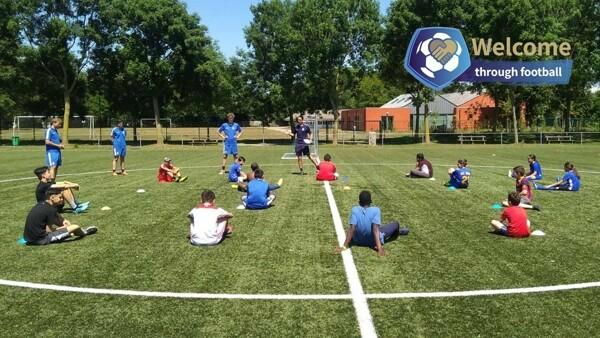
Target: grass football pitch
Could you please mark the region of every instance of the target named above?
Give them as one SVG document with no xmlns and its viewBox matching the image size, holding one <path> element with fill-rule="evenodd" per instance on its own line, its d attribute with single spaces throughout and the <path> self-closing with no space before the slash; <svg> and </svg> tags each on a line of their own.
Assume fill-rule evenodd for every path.
<svg viewBox="0 0 600 338">
<path fill-rule="evenodd" d="M 75 224 L 99 226 L 98 234 L 80 240 L 43 247 L 20 246 L 16 241 L 22 233 L 25 217 L 34 203 L 36 181 L 31 170 L 44 164 L 44 147 L 0 147 L 0 220 L 0 280 L 87 288 L 202 294 L 265 295 L 345 295 L 339 299 L 191 299 L 68 292 L 0 285 L 0 337 L 42 336 L 166 337 L 205 336 L 357 337 L 361 335 L 341 255 L 335 254 L 336 232 L 324 185 L 315 181 L 312 168 L 307 176 L 298 176 L 295 160 L 280 160 L 283 153 L 292 151 L 290 146 L 239 146 L 248 163 L 258 161 L 270 182 L 285 179 L 273 207 L 263 211 L 236 210 L 241 195 L 218 173 L 221 147 L 129 147 L 127 158 L 128 177 L 110 176 L 111 147 L 66 148 L 60 173 L 66 179 L 81 184 L 79 199 L 92 202 L 87 214 L 65 214 Z M 600 333 L 600 287 L 547 292 L 455 297 L 425 297 L 433 292 L 512 289 L 600 282 L 600 211 L 598 194 L 600 189 L 599 149 L 597 145 L 524 145 L 515 146 L 471 145 L 433 145 L 429 146 L 347 147 L 321 146 L 320 154 L 331 153 L 341 175 L 349 177 L 349 192 L 340 181 L 330 185 L 344 226 L 361 189 L 371 190 L 374 204 L 382 208 L 383 223 L 394 219 L 409 227 L 411 233 L 385 245 L 388 256 L 379 258 L 371 249 L 355 247 L 351 251 L 377 334 L 382 337 L 417 336 L 452 336 L 517 337 L 548 336 L 591 337 Z M 546 183 L 561 175 L 564 161 L 573 161 L 583 177 L 580 193 L 534 191 L 534 203 L 542 205 L 542 212 L 528 211 L 533 228 L 543 230 L 547 236 L 515 240 L 488 233 L 489 222 L 500 214 L 490 206 L 503 199 L 515 186 L 505 173 L 515 165 L 525 165 L 528 153 L 535 153 L 544 169 Z M 213 189 L 219 206 L 233 213 L 234 235 L 215 248 L 192 247 L 186 239 L 188 225 L 186 214 L 197 204 L 202 189 Z M 447 178 L 446 170 L 460 158 L 467 158 L 473 172 L 469 190 L 450 191 L 442 185 Z M 155 170 L 166 155 L 190 177 L 184 184 L 157 184 Z M 413 166 L 416 152 L 423 152 L 433 164 L 436 181 L 407 179 L 402 175 Z M 384 295 L 417 293 L 393 299 Z M 382 298 L 368 298 L 374 294 L 384 294 Z M 99 210 L 108 205 L 111 211 Z"/>
</svg>

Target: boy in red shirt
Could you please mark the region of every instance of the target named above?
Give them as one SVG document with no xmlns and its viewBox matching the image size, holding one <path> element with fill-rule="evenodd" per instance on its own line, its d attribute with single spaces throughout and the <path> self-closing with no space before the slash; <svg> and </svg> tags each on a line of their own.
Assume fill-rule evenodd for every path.
<svg viewBox="0 0 600 338">
<path fill-rule="evenodd" d="M 180 168 L 176 167 L 172 165 L 172 160 L 167 157 L 165 157 L 158 171 L 158 182 L 183 182 L 187 180 L 188 176 L 182 176 Z"/>
<path fill-rule="evenodd" d="M 335 164 L 331 160 L 331 154 L 325 154 L 324 161 L 319 163 L 316 167 L 318 171 L 316 178 L 319 181 L 330 181 L 337 180 L 339 174 L 337 174 Z"/>
<path fill-rule="evenodd" d="M 526 209 L 531 209 L 535 210 L 540 211 L 541 209 L 539 205 L 532 205 L 533 193 L 531 184 L 529 180 L 525 174 L 525 170 L 523 166 L 517 166 L 513 168 L 513 174 L 516 180 L 515 185 L 516 191 L 520 198 L 520 202 L 519 207 Z M 502 204 L 506 207 L 510 207 L 509 201 L 503 201 Z"/>
<path fill-rule="evenodd" d="M 510 206 L 505 209 L 501 215 L 500 221 L 496 220 L 491 221 L 493 231 L 509 237 L 527 237 L 531 234 L 530 223 L 527 217 L 526 211 L 518 205 L 521 203 L 521 196 L 516 192 L 512 192 L 508 194 L 508 199 Z"/>
</svg>

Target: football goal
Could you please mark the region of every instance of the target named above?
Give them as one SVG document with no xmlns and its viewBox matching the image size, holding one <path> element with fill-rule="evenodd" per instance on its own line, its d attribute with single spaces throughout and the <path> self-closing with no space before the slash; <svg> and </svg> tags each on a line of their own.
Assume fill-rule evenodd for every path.
<svg viewBox="0 0 600 338">
<path fill-rule="evenodd" d="M 312 156 L 318 157 L 319 155 L 318 151 L 319 145 L 319 133 L 320 129 L 324 128 L 324 123 L 319 118 L 318 114 L 314 114 L 310 115 L 304 115 L 304 123 L 310 127 L 312 135 L 312 142 L 309 146 L 310 152 Z M 281 159 L 288 160 L 296 159 L 295 148 L 295 144 L 296 140 L 294 140 L 292 144 L 292 152 L 288 152 L 283 154 Z"/>
</svg>

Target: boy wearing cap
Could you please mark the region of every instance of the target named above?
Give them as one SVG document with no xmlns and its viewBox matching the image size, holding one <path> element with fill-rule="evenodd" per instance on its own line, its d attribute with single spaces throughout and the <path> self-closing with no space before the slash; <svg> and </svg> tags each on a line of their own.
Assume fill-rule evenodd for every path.
<svg viewBox="0 0 600 338">
<path fill-rule="evenodd" d="M 165 157 L 158 171 L 158 182 L 168 182 L 166 183 L 174 182 L 183 182 L 187 180 L 188 176 L 182 176 L 180 168 L 173 166 L 170 158 Z"/>
<path fill-rule="evenodd" d="M 349 223 L 350 227 L 348 228 L 345 241 L 342 247 L 336 249 L 338 253 L 348 249 L 349 245 L 352 244 L 373 248 L 377 251 L 379 256 L 385 256 L 385 252 L 383 246 L 384 242 L 400 234 L 407 235 L 409 230 L 405 228 L 400 229 L 399 223 L 395 221 L 385 225 L 381 226 L 381 210 L 377 207 L 371 206 L 372 203 L 370 191 L 362 191 L 359 195 L 359 206 L 354 206 L 352 209 Z"/>
<path fill-rule="evenodd" d="M 32 208 L 27 217 L 24 229 L 23 237 L 27 244 L 32 245 L 44 245 L 61 242 L 67 239 L 73 235 L 80 237 L 93 234 L 97 232 L 97 228 L 93 226 L 83 229 L 78 225 L 71 224 L 70 222 L 58 214 L 56 207 L 63 202 L 63 198 L 61 190 L 56 188 L 49 188 L 46 192 L 46 197 L 45 201 L 38 203 Z"/>
</svg>

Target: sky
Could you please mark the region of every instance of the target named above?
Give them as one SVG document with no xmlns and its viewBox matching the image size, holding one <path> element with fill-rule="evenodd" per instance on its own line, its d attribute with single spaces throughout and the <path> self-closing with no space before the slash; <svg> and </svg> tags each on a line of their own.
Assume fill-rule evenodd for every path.
<svg viewBox="0 0 600 338">
<path fill-rule="evenodd" d="M 198 14 L 201 19 L 201 23 L 208 27 L 208 33 L 211 38 L 216 41 L 220 50 L 226 58 L 230 58 L 236 54 L 237 49 L 247 49 L 243 29 L 252 21 L 252 15 L 250 11 L 250 6 L 259 3 L 259 0 L 184 0 L 187 6 L 189 12 Z M 391 0 L 379 0 L 380 4 L 380 13 L 385 14 Z"/>
</svg>

